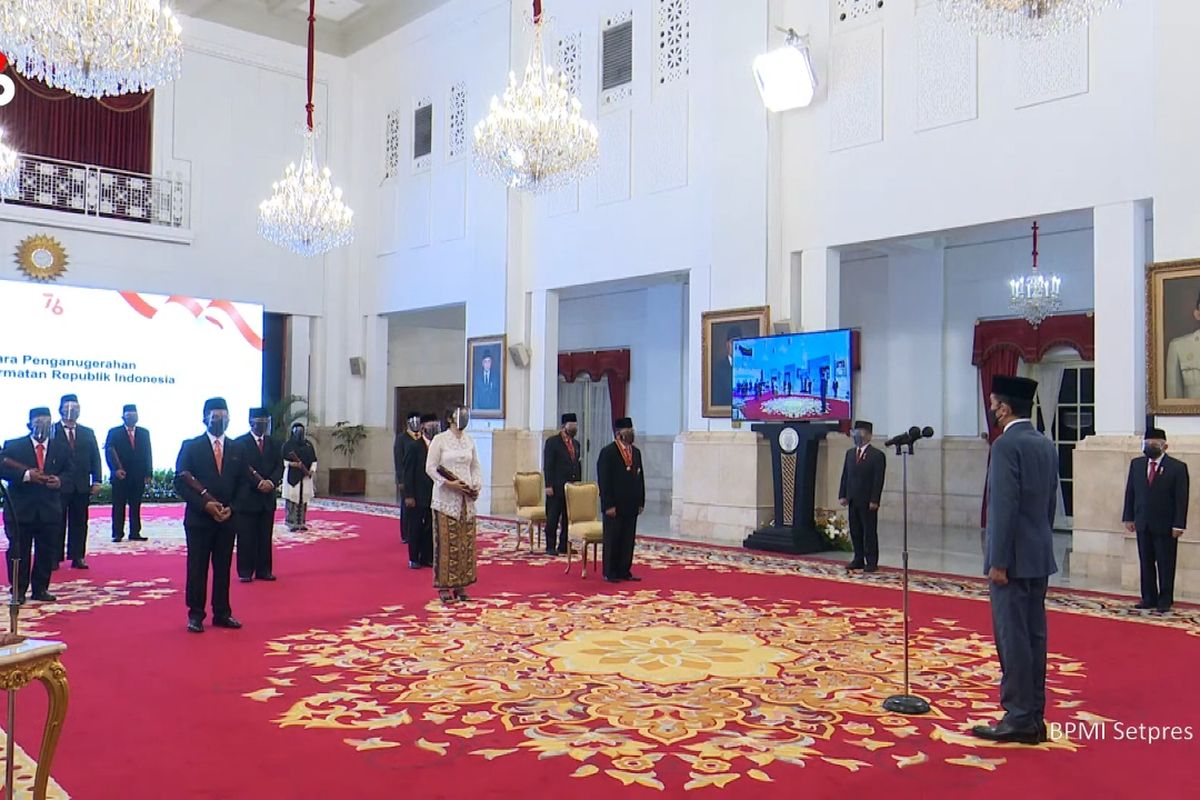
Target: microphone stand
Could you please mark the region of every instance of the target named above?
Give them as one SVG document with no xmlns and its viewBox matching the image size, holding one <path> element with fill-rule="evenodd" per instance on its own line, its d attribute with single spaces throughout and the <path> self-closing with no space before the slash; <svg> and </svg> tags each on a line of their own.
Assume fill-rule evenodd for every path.
<svg viewBox="0 0 1200 800">
<path fill-rule="evenodd" d="M 927 701 L 910 693 L 909 594 L 909 560 L 908 537 L 909 518 L 908 505 L 908 459 L 914 452 L 915 439 L 910 435 L 895 443 L 896 454 L 902 456 L 903 470 L 903 534 L 902 557 L 903 576 L 902 580 L 904 655 L 904 694 L 890 696 L 883 703 L 884 709 L 895 713 L 907 715 L 918 715 L 927 713 L 931 710 Z"/>
</svg>

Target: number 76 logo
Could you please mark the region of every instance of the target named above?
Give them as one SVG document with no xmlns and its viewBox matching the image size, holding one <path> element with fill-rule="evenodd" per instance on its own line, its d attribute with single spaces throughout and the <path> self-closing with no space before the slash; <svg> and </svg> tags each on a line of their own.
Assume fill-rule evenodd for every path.
<svg viewBox="0 0 1200 800">
<path fill-rule="evenodd" d="M 13 80 L 9 75 L 2 74 L 8 65 L 8 59 L 4 54 L 0 53 L 0 108 L 12 102 L 15 97 L 16 86 Z"/>
</svg>

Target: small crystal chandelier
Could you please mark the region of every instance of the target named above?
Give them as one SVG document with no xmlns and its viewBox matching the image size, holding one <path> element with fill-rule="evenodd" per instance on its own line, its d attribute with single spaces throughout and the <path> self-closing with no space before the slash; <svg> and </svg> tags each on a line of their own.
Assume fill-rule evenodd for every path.
<svg viewBox="0 0 1200 800">
<path fill-rule="evenodd" d="M 4 131 L 0 128 L 0 199 L 11 199 L 17 196 L 19 189 L 20 163 L 19 154 L 4 142 Z"/>
<path fill-rule="evenodd" d="M 1087 23 L 1096 15 L 1110 7 L 1119 5 L 1122 0 L 938 0 L 942 14 L 950 22 L 964 26 L 975 34 L 1005 38 L 1032 39 L 1058 36 Z"/>
<path fill-rule="evenodd" d="M 157 0 L 5 0 L 0 5 L 0 49 L 20 74 L 83 97 L 99 97 L 146 91 L 180 76 L 183 49 L 180 23 L 167 3 Z"/>
<path fill-rule="evenodd" d="M 316 132 L 313 123 L 315 0 L 310 0 L 307 87 L 307 127 L 303 130 L 304 148 L 299 168 L 294 162 L 289 164 L 282 180 L 273 184 L 271 197 L 260 204 L 259 233 L 267 240 L 301 255 L 316 256 L 348 244 L 353 240 L 353 211 L 342 202 L 342 189 L 332 186 L 330 169 L 318 167 L 315 151 Z"/>
<path fill-rule="evenodd" d="M 1056 275 L 1045 275 L 1038 269 L 1038 240 L 1039 226 L 1036 220 L 1033 224 L 1033 263 L 1031 272 L 1027 275 L 1014 278 L 1009 282 L 1011 294 L 1010 305 L 1013 311 L 1021 316 L 1036 329 L 1045 319 L 1059 310 L 1062 304 L 1060 293 L 1062 280 Z"/>
<path fill-rule="evenodd" d="M 566 186 L 586 176 L 596 167 L 599 151 L 599 134 L 595 125 L 581 116 L 581 102 L 570 94 L 566 75 L 544 64 L 542 0 L 534 0 L 532 48 L 521 85 L 517 86 L 515 74 L 510 72 L 508 85 L 502 98 L 493 97 L 488 116 L 475 126 L 475 157 L 479 171 L 498 179 L 508 186 L 537 194 Z"/>
</svg>

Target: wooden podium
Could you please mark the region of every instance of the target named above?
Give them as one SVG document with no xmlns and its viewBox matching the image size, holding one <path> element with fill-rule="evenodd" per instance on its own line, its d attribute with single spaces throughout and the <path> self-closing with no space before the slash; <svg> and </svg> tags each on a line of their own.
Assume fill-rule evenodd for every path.
<svg viewBox="0 0 1200 800">
<path fill-rule="evenodd" d="M 838 430 L 836 424 L 792 422 L 788 423 L 764 423 L 752 425 L 752 430 L 764 436 L 771 443 L 774 507 L 775 511 L 773 523 L 754 532 L 744 540 L 744 548 L 796 554 L 816 553 L 829 548 L 815 526 L 815 491 L 817 462 L 820 443 L 828 433 Z"/>
</svg>

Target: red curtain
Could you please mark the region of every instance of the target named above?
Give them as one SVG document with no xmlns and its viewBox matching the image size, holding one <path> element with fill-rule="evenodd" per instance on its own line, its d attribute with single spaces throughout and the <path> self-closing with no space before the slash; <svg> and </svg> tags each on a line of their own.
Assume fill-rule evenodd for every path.
<svg viewBox="0 0 1200 800">
<path fill-rule="evenodd" d="M 37 81 L 29 81 L 10 67 L 4 72 L 15 80 L 16 88 L 14 100 L 0 111 L 0 123 L 5 129 L 5 140 L 21 153 L 90 164 L 149 175 L 152 167 L 153 92 L 92 99 L 81 98 Z"/>
<path fill-rule="evenodd" d="M 591 380 L 598 381 L 606 375 L 609 383 L 611 409 L 613 422 L 627 415 L 627 389 L 630 378 L 630 349 L 566 353 L 560 353 L 558 357 L 558 373 L 568 382 L 574 382 L 579 375 L 587 374 Z"/>
</svg>

